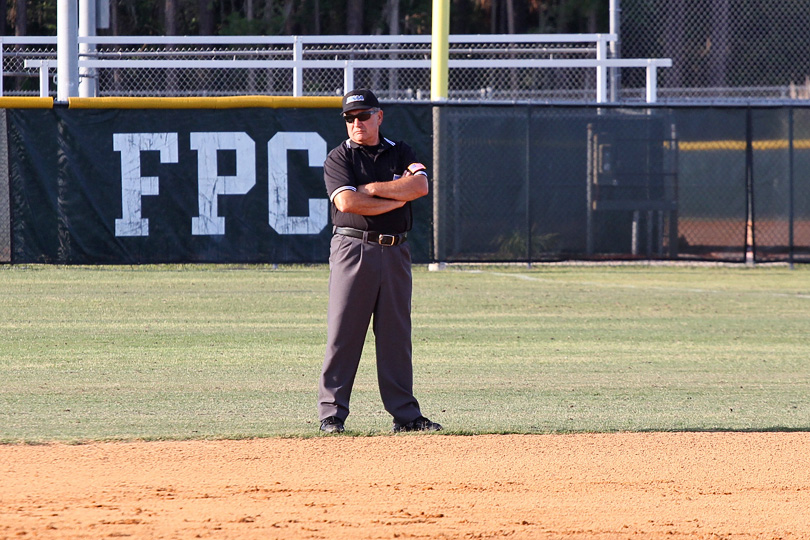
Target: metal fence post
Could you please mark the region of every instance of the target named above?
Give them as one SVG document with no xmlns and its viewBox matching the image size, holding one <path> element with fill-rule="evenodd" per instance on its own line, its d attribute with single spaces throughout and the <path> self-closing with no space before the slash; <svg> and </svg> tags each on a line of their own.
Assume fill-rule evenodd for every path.
<svg viewBox="0 0 810 540">
<path fill-rule="evenodd" d="M 610 34 L 616 37 L 610 42 L 610 58 L 616 59 L 621 57 L 621 4 L 620 0 L 610 0 L 610 4 L 609 8 L 610 14 Z M 615 67 L 610 69 L 610 101 L 615 102 L 621 100 L 621 68 Z"/>
<path fill-rule="evenodd" d="M 352 61 L 348 60 L 345 62 L 344 73 L 344 86 L 343 93 L 344 95 L 350 91 L 354 89 L 354 69 Z"/>
<path fill-rule="evenodd" d="M 80 0 L 79 9 L 78 34 L 80 38 L 86 38 L 96 36 L 96 0 Z M 79 95 L 82 97 L 95 97 L 97 93 L 96 76 L 95 69 L 85 67 L 80 69 L 79 76 Z M 79 50 L 79 54 L 82 59 L 88 59 L 92 57 L 96 50 L 95 44 L 86 39 L 81 39 L 78 44 Z"/>
<path fill-rule="evenodd" d="M 597 66 L 596 83 L 597 103 L 605 103 L 607 100 L 607 67 L 602 62 L 607 59 L 606 45 L 604 39 L 599 39 L 597 42 L 596 60 L 599 62 Z"/>
<path fill-rule="evenodd" d="M 300 36 L 294 36 L 293 43 L 293 60 L 294 64 L 293 71 L 293 97 L 299 97 L 303 96 L 303 44 Z"/>
<path fill-rule="evenodd" d="M 657 100 L 657 68 L 652 60 L 648 60 L 646 70 L 646 103 L 655 103 Z"/>
<path fill-rule="evenodd" d="M 788 202 L 789 206 L 788 239 L 789 245 L 788 250 L 789 268 L 794 269 L 794 223 L 795 219 L 794 198 L 795 194 L 794 187 L 794 108 L 790 107 L 788 110 L 788 173 L 789 200 Z"/>
<path fill-rule="evenodd" d="M 532 192 L 531 187 L 531 132 L 532 106 L 528 104 L 527 109 L 525 135 L 525 181 L 526 199 L 525 203 L 526 219 L 526 228 L 527 240 L 526 244 L 527 254 L 527 266 L 531 268 L 533 252 L 532 251 L 532 227 L 531 196 Z"/>
<path fill-rule="evenodd" d="M 446 222 L 447 214 L 445 177 L 442 165 L 444 150 L 442 146 L 443 139 L 442 135 L 447 127 L 441 105 L 434 105 L 432 109 L 433 131 L 433 243 L 432 263 L 430 269 L 435 270 L 444 268 L 447 251 L 446 240 Z"/>
<path fill-rule="evenodd" d="M 593 190 L 593 180 L 596 173 L 594 161 L 594 156 L 596 149 L 594 142 L 594 123 L 588 123 L 587 127 L 586 176 L 586 247 L 585 252 L 588 256 L 592 255 L 594 251 L 593 212 L 593 201 L 594 197 Z"/>
<path fill-rule="evenodd" d="M 58 62 L 57 73 L 57 100 L 64 103 L 71 97 L 78 95 L 78 4 L 73 1 L 58 2 L 57 13 L 57 24 L 58 28 L 57 43 L 57 58 Z"/>
<path fill-rule="evenodd" d="M 745 158 L 745 181 L 746 203 L 746 223 L 744 257 L 746 264 L 753 266 L 756 261 L 756 241 L 755 232 L 756 228 L 755 215 L 753 172 L 753 116 L 751 107 L 746 108 L 746 135 Z"/>
<path fill-rule="evenodd" d="M 39 69 L 39 97 L 48 97 L 50 92 L 49 87 L 49 64 L 47 61 L 43 61 Z"/>
<path fill-rule="evenodd" d="M 57 84 L 56 99 L 66 104 L 69 97 L 77 96 L 79 88 L 79 5 L 75 2 L 59 2 L 56 12 L 57 25 L 59 29 L 56 39 L 56 49 L 57 67 L 56 78 Z"/>
</svg>

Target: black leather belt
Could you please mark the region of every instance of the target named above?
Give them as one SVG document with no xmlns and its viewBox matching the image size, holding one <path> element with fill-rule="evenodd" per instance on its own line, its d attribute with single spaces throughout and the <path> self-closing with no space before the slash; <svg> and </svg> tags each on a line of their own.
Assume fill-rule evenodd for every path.
<svg viewBox="0 0 810 540">
<path fill-rule="evenodd" d="M 404 243 L 407 239 L 407 233 L 395 234 L 385 234 L 373 231 L 365 231 L 348 227 L 334 227 L 333 232 L 336 234 L 362 239 L 367 242 L 379 244 L 383 246 L 395 246 Z"/>
</svg>

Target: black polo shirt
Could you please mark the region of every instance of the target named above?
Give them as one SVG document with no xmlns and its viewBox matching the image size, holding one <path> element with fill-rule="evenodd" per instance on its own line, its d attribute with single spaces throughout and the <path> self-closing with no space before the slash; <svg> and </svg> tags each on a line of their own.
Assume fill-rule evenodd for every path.
<svg viewBox="0 0 810 540">
<path fill-rule="evenodd" d="M 404 142 L 394 142 L 379 135 L 381 143 L 374 148 L 357 144 L 348 139 L 329 153 L 324 164 L 324 177 L 326 188 L 331 204 L 331 217 L 334 225 L 391 234 L 399 234 L 410 230 L 412 226 L 412 211 L 410 202 L 399 208 L 381 215 L 368 216 L 339 212 L 333 201 L 336 194 L 347 189 L 356 191 L 357 186 L 370 183 L 390 181 L 400 176 L 409 165 L 417 161 L 412 148 Z"/>
</svg>

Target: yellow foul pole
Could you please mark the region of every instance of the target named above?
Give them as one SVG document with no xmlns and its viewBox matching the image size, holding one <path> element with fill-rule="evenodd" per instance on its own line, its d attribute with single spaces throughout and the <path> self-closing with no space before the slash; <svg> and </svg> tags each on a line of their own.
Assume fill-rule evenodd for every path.
<svg viewBox="0 0 810 540">
<path fill-rule="evenodd" d="M 435 102 L 447 100 L 448 95 L 448 65 L 449 47 L 448 43 L 450 12 L 450 0 L 433 0 L 432 27 L 431 68 L 431 100 Z"/>
</svg>

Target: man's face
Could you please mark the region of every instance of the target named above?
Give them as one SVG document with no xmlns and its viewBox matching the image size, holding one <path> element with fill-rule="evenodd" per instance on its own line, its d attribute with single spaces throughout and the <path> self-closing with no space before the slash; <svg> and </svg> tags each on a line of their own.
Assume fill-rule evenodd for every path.
<svg viewBox="0 0 810 540">
<path fill-rule="evenodd" d="M 367 146 L 376 146 L 379 142 L 379 130 L 383 117 L 383 113 L 380 109 L 374 108 L 347 112 L 343 116 L 347 126 L 347 131 L 350 138 L 355 143 Z"/>
</svg>

